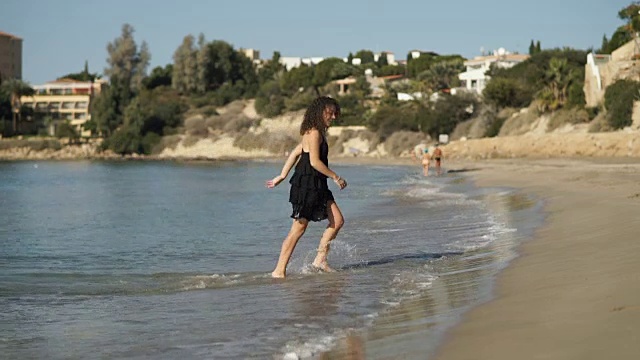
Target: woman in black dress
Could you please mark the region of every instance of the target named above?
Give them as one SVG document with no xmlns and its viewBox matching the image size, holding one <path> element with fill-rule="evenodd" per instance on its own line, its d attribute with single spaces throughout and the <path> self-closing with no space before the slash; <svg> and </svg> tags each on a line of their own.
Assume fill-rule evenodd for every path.
<svg viewBox="0 0 640 360">
<path fill-rule="evenodd" d="M 290 154 L 279 176 L 267 181 L 267 187 L 272 188 L 276 186 L 286 178 L 293 165 L 296 164 L 295 170 L 290 182 L 291 186 L 289 200 L 292 205 L 293 211 L 291 216 L 294 220 L 291 229 L 283 242 L 278 262 L 272 276 L 276 278 L 282 278 L 286 276 L 286 268 L 291 256 L 298 241 L 304 233 L 310 221 L 321 221 L 328 218 L 329 223 L 321 238 L 316 258 L 312 263 L 315 268 L 324 271 L 334 271 L 328 266 L 327 259 L 330 241 L 336 237 L 344 222 L 343 216 L 332 194 L 327 185 L 327 179 L 331 178 L 339 188 L 343 189 L 347 186 L 347 182 L 328 167 L 328 146 L 326 138 L 327 129 L 340 113 L 340 107 L 335 99 L 328 97 L 317 97 L 306 110 L 300 130 L 302 141 Z"/>
</svg>

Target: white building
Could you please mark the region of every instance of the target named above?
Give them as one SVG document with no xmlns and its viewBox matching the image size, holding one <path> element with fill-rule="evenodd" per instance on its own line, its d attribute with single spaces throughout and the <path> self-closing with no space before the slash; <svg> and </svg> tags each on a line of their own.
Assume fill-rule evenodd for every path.
<svg viewBox="0 0 640 360">
<path fill-rule="evenodd" d="M 381 56 L 386 56 L 387 62 L 387 64 L 392 65 L 397 65 L 397 63 L 395 59 L 395 56 L 393 52 L 389 52 L 385 51 L 386 52 L 376 53 L 374 55 L 374 61 L 377 62 Z"/>
<path fill-rule="evenodd" d="M 528 59 L 531 56 L 523 54 L 512 54 L 502 48 L 500 48 L 488 56 L 478 56 L 473 59 L 465 61 L 466 71 L 460 74 L 459 77 L 464 87 L 468 90 L 477 92 L 479 95 L 483 91 L 490 77 L 486 74 L 492 65 L 502 68 L 509 68 Z"/>
<path fill-rule="evenodd" d="M 294 68 L 301 66 L 299 65 L 305 64 L 309 66 L 316 65 L 325 59 L 322 57 L 309 57 L 305 58 L 299 57 L 280 57 L 279 62 L 284 65 L 287 71 L 289 71 Z"/>
</svg>

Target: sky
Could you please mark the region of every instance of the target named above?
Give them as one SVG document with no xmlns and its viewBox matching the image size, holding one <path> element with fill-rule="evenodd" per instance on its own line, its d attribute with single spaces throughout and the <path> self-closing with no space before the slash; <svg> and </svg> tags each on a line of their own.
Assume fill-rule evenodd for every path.
<svg viewBox="0 0 640 360">
<path fill-rule="evenodd" d="M 481 48 L 489 51 L 502 47 L 512 52 L 527 53 L 531 39 L 541 42 L 542 48 L 569 47 L 578 49 L 599 48 L 604 34 L 610 38 L 615 29 L 624 23 L 617 16 L 619 10 L 630 4 L 632 0 L 542 0 L 530 1 L 508 0 L 407 0 L 403 1 L 327 0 L 322 1 L 288 0 L 101 0 L 1 0 L 0 5 L 0 30 L 23 38 L 23 79 L 33 85 L 43 84 L 69 73 L 82 71 L 87 60 L 90 72 L 104 73 L 107 55 L 106 46 L 121 34 L 122 25 L 128 23 L 134 27 L 136 43 L 147 41 L 151 55 L 150 69 L 171 63 L 173 53 L 186 35 L 203 33 L 207 40 L 224 40 L 239 48 L 253 48 L 259 50 L 262 58 L 271 58 L 274 51 L 280 51 L 282 56 L 319 57 L 344 57 L 361 49 L 395 52 L 396 59 L 404 59 L 410 50 L 434 51 L 440 54 L 459 54 L 468 58 L 480 55 Z"/>
</svg>

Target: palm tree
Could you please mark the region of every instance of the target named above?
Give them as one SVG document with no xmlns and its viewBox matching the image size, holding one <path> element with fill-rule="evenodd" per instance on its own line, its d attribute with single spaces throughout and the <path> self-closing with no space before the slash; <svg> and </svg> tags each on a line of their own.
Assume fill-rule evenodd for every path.
<svg viewBox="0 0 640 360">
<path fill-rule="evenodd" d="M 567 59 L 553 57 L 549 62 L 549 68 L 546 70 L 544 78 L 546 85 L 538 94 L 538 99 L 542 101 L 544 112 L 548 109 L 555 110 L 564 106 L 566 102 L 568 93 L 568 89 L 572 81 L 575 74 L 573 70 L 568 65 Z"/>
<path fill-rule="evenodd" d="M 17 125 L 21 118 L 21 110 L 22 104 L 20 100 L 20 96 L 32 96 L 35 94 L 35 90 L 27 83 L 21 80 L 15 79 L 10 79 L 5 81 L 1 85 L 1 90 L 10 95 L 10 99 L 12 112 L 13 130 L 14 135 L 17 131 Z"/>
<path fill-rule="evenodd" d="M 429 69 L 424 71 L 418 75 L 418 79 L 425 82 L 432 91 L 437 91 L 445 89 L 449 89 L 457 85 L 458 75 L 464 70 L 464 66 L 462 60 L 452 60 L 450 61 L 444 61 L 433 64 Z"/>
</svg>

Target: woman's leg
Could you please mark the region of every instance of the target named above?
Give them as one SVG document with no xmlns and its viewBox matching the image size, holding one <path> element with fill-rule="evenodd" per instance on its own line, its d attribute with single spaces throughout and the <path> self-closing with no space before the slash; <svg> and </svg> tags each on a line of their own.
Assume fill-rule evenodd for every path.
<svg viewBox="0 0 640 360">
<path fill-rule="evenodd" d="M 272 273 L 272 277 L 277 278 L 284 278 L 286 275 L 286 268 L 297 243 L 306 230 L 309 221 L 305 219 L 294 219 L 290 230 L 287 236 L 284 240 L 281 248 L 281 252 L 275 269 Z"/>
<path fill-rule="evenodd" d="M 336 238 L 337 234 L 344 224 L 344 218 L 336 202 L 334 201 L 329 201 L 327 205 L 328 209 L 328 216 L 329 224 L 324 232 L 319 245 L 317 255 L 313 262 L 313 266 L 325 271 L 334 271 L 328 266 L 327 257 L 330 246 L 330 241 Z"/>
</svg>

